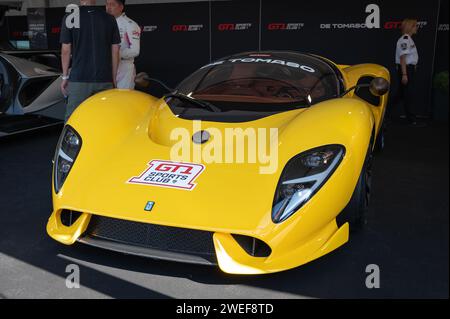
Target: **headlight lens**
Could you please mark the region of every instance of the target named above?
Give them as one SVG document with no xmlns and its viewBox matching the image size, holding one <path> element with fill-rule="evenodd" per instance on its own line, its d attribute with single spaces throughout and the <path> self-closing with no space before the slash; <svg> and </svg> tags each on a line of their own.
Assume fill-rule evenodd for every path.
<svg viewBox="0 0 450 319">
<path fill-rule="evenodd" d="M 58 193 L 62 187 L 70 171 L 71 170 L 81 148 L 82 140 L 78 133 L 70 126 L 66 126 L 63 131 L 57 146 L 55 157 L 54 168 L 54 184 L 55 192 Z"/>
<path fill-rule="evenodd" d="M 334 172 L 344 156 L 345 152 L 345 148 L 341 145 L 325 145 L 302 153 L 294 157 L 286 164 L 277 187 L 272 208 L 272 219 L 274 223 L 280 223 L 291 216 L 307 202 L 315 194 Z"/>
</svg>

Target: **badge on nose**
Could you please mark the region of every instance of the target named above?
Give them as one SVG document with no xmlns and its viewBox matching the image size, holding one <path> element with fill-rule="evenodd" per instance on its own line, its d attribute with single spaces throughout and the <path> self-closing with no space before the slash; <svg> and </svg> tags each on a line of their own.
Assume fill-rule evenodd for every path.
<svg viewBox="0 0 450 319">
<path fill-rule="evenodd" d="M 210 133 L 207 131 L 202 130 L 195 133 L 192 137 L 192 141 L 196 144 L 202 144 L 208 142 L 210 138 Z"/>
</svg>

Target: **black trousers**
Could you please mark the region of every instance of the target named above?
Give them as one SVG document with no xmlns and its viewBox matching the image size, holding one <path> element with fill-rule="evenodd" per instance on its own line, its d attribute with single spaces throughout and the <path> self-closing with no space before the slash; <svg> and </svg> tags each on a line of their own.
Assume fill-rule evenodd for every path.
<svg viewBox="0 0 450 319">
<path fill-rule="evenodd" d="M 400 102 L 404 102 L 400 104 L 402 104 L 408 121 L 413 122 L 415 121 L 415 116 L 412 111 L 413 104 L 414 100 L 414 84 L 416 69 L 416 65 L 407 65 L 406 69 L 408 78 L 408 82 L 406 85 L 402 84 L 402 70 L 400 65 L 397 65 L 397 75 L 399 87 L 394 103 L 398 105 Z"/>
</svg>

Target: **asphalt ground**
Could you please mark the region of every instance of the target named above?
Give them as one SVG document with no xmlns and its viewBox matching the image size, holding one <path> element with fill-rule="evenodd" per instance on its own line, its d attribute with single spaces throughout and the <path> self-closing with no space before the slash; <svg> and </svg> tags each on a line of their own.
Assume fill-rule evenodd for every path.
<svg viewBox="0 0 450 319">
<path fill-rule="evenodd" d="M 448 124 L 431 124 L 426 127 L 410 127 L 398 122 L 389 127 L 386 136 L 386 149 L 375 156 L 372 199 L 367 230 L 351 237 L 349 242 L 334 252 L 310 263 L 289 271 L 261 276 L 237 276 L 224 274 L 216 267 L 202 266 L 159 261 L 116 253 L 82 245 L 64 246 L 49 238 L 44 229 L 52 208 L 51 197 L 51 162 L 61 128 L 34 132 L 0 140 L 0 298 L 248 298 L 252 299 L 277 298 L 448 298 L 449 224 L 449 157 Z M 380 270 L 380 289 L 366 288 L 366 266 L 376 264 Z M 66 288 L 67 266 L 72 264 L 78 265 L 80 272 L 80 288 Z"/>
</svg>

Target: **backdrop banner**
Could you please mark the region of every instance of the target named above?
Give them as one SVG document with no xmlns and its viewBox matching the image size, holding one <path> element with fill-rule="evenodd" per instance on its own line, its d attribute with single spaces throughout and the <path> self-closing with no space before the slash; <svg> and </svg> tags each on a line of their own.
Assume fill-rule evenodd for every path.
<svg viewBox="0 0 450 319">
<path fill-rule="evenodd" d="M 126 14 L 142 27 L 141 53 L 136 62 L 138 72 L 143 71 L 173 87 L 191 72 L 215 59 L 235 53 L 252 50 L 290 50 L 313 53 L 324 56 L 340 64 L 377 63 L 385 66 L 390 70 L 392 77 L 392 87 L 391 96 L 395 95 L 398 87 L 394 60 L 396 44 L 401 35 L 400 30 L 401 21 L 406 17 L 416 18 L 419 22 L 419 32 L 414 38 L 421 58 L 417 70 L 417 97 L 415 101 L 414 109 L 417 114 L 428 115 L 431 95 L 431 88 L 436 51 L 435 47 L 437 35 L 448 31 L 448 19 L 446 30 L 439 33 L 437 28 L 445 30 L 445 21 L 438 24 L 440 0 L 399 0 L 395 1 L 383 0 L 362 1 L 358 0 L 335 1 L 327 0 L 318 1 L 272 0 L 248 0 L 244 1 L 225 1 L 126 5 Z M 48 8 L 46 12 L 46 19 L 49 48 L 59 48 L 58 43 L 61 19 L 64 14 L 64 8 Z M 441 47 L 447 45 L 448 53 L 448 39 L 439 41 Z M 442 7 L 448 8 L 448 2 L 444 0 Z M 442 62 L 435 66 L 441 68 Z"/>
<path fill-rule="evenodd" d="M 447 71 L 448 73 L 449 67 L 449 12 L 450 8 L 449 4 L 449 0 L 442 0 L 440 6 L 439 23 L 437 33 L 438 31 L 436 47 L 435 68 L 435 74 L 439 73 L 443 71 Z"/>
<path fill-rule="evenodd" d="M 405 0 L 394 1 L 382 0 L 366 2 L 358 0 L 334 1 L 314 1 L 302 2 L 282 0 L 276 2 L 262 1 L 262 49 L 287 49 L 313 53 L 325 56 L 340 64 L 376 63 L 385 66 L 391 72 L 392 80 L 391 98 L 396 94 L 398 86 L 396 75 L 395 55 L 396 43 L 401 36 L 400 27 L 401 21 L 406 17 L 416 18 L 419 22 L 419 28 L 418 33 L 414 38 L 420 57 L 417 73 L 417 86 L 414 110 L 417 114 L 428 114 L 428 106 L 430 102 L 430 93 L 439 1 Z"/>
<path fill-rule="evenodd" d="M 127 15 L 138 23 L 142 27 L 141 48 L 141 53 L 136 62 L 137 71 L 146 71 L 152 77 L 160 79 L 169 86 L 174 87 L 184 78 L 197 69 L 210 62 L 210 43 L 209 2 L 197 2 L 195 3 L 179 3 L 140 5 L 131 5 L 126 8 Z"/>
</svg>

